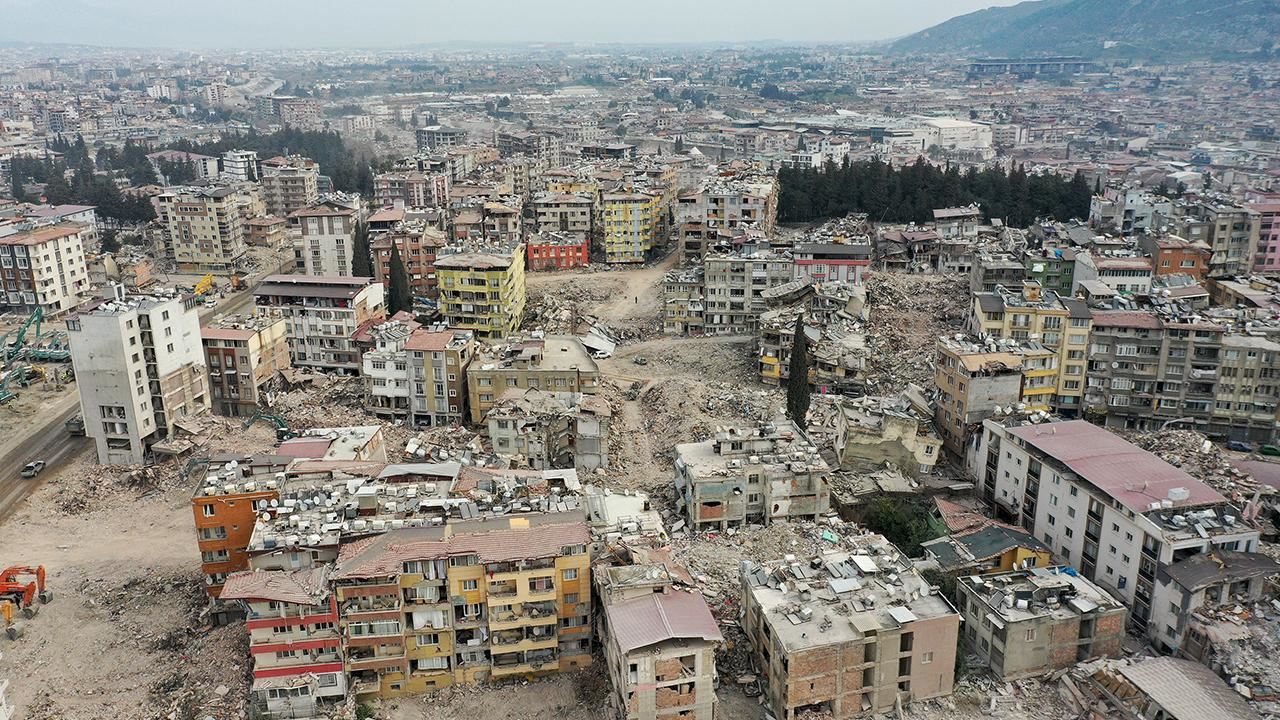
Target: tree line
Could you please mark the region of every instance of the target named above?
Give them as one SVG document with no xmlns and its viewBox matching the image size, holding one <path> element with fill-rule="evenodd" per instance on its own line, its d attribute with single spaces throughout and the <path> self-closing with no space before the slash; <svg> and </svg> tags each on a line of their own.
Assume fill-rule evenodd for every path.
<svg viewBox="0 0 1280 720">
<path fill-rule="evenodd" d="M 938 167 L 921 158 L 900 168 L 879 160 L 845 161 L 839 165 L 829 162 L 820 169 L 783 168 L 779 172 L 780 190 L 778 212 L 780 222 L 806 222 L 864 212 L 875 222 L 932 223 L 934 209 L 978 204 L 987 219 L 999 219 L 1013 227 L 1027 227 L 1040 218 L 1051 217 L 1060 220 L 1087 217 L 1093 189 L 1079 171 L 1071 179 L 1053 174 L 1028 174 L 1022 165 L 1006 170 L 996 167 L 961 171 L 955 166 Z"/>
<path fill-rule="evenodd" d="M 330 177 L 336 190 L 347 192 L 356 192 L 367 197 L 374 195 L 374 179 L 368 156 L 349 146 L 338 133 L 331 131 L 304 130 L 288 127 L 267 134 L 259 133 L 253 130 L 243 133 L 224 133 L 218 140 L 199 143 L 184 139 L 168 145 L 171 149 L 218 157 L 229 150 L 243 150 L 256 151 L 261 158 L 290 154 L 302 155 L 318 163 L 322 173 Z"/>
<path fill-rule="evenodd" d="M 57 137 L 49 143 L 50 153 L 43 157 L 15 156 L 11 158 L 12 195 L 18 202 L 38 202 L 41 198 L 27 195 L 24 188 L 27 183 L 44 184 L 44 201 L 56 205 L 71 204 L 96 206 L 98 215 L 121 224 L 129 225 L 143 223 L 155 218 L 155 211 L 148 198 L 122 193 L 114 180 L 114 170 L 126 168 L 131 160 L 124 159 L 140 153 L 145 170 L 126 171 L 132 184 L 146 184 L 155 181 L 154 172 L 146 162 L 144 148 L 127 143 L 123 152 L 105 155 L 100 150 L 97 158 L 91 159 L 82 137 L 73 141 Z"/>
</svg>

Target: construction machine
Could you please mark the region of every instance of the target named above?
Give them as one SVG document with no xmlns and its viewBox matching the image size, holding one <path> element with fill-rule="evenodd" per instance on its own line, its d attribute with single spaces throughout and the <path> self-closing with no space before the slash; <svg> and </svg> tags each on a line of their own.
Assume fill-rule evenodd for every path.
<svg viewBox="0 0 1280 720">
<path fill-rule="evenodd" d="M 4 368 L 19 356 L 26 345 L 28 332 L 34 327 L 33 337 L 39 338 L 44 317 L 43 309 L 38 305 L 18 329 L 0 337 L 0 368 Z M 8 339 L 13 334 L 13 340 Z"/>
<path fill-rule="evenodd" d="M 3 624 L 6 636 L 11 640 L 17 640 L 22 636 L 23 630 L 21 626 L 14 622 L 14 606 L 12 602 L 0 600 L 0 620 Z"/>
<path fill-rule="evenodd" d="M 209 273 L 202 277 L 196 284 L 193 289 L 193 293 L 198 296 L 204 296 L 212 289 L 214 282 L 214 277 L 212 273 Z"/>
<path fill-rule="evenodd" d="M 47 604 L 53 600 L 52 592 L 46 589 L 46 571 L 44 566 L 12 566 L 0 573 L 0 601 L 7 601 L 16 605 L 27 618 L 34 617 L 38 611 L 37 600 L 42 604 Z M 24 583 L 18 579 L 24 577 L 33 577 L 34 579 Z"/>
<path fill-rule="evenodd" d="M 285 420 L 276 415 L 265 413 L 259 409 L 254 415 L 250 417 L 243 423 L 242 427 L 246 429 L 250 427 L 253 423 L 259 420 L 265 420 L 275 425 L 277 440 L 281 442 L 298 437 L 298 433 L 292 431 Z"/>
</svg>

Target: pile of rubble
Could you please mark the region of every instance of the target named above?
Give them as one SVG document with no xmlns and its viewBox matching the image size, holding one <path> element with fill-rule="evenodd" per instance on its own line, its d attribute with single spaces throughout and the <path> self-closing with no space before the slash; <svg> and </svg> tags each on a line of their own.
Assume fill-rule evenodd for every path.
<svg viewBox="0 0 1280 720">
<path fill-rule="evenodd" d="M 529 330 L 541 330 L 551 334 L 575 334 L 589 312 L 598 305 L 615 297 L 623 286 L 622 281 L 602 282 L 598 279 L 584 280 L 577 278 L 545 288 L 529 288 L 526 299 L 525 315 L 522 327 Z"/>
<path fill-rule="evenodd" d="M 1260 711 L 1273 716 L 1280 716 L 1280 688 L 1276 688 L 1280 675 L 1280 600 L 1273 599 L 1249 604 L 1230 604 L 1215 608 L 1200 608 L 1194 612 L 1200 621 L 1216 626 L 1212 637 L 1216 638 L 1203 661 L 1225 678 L 1230 685 L 1243 696 L 1253 700 Z"/>
<path fill-rule="evenodd" d="M 700 382 L 675 378 L 671 378 L 652 383 L 641 391 L 638 398 L 644 411 L 644 430 L 659 437 L 670 438 L 674 443 L 697 442 L 712 437 L 715 425 L 753 422 L 775 419 L 783 406 L 783 396 L 780 390 L 772 388 L 751 388 L 719 382 Z M 655 458 L 669 458 L 672 443 L 658 443 L 654 450 Z"/>
<path fill-rule="evenodd" d="M 55 488 L 54 505 L 59 511 L 68 515 L 88 514 L 153 494 L 188 487 L 180 466 L 168 465 L 130 466 L 98 465 L 96 455 L 88 454 L 76 459 L 70 471 L 61 473 L 48 482 Z"/>
<path fill-rule="evenodd" d="M 397 444 L 393 447 L 404 447 L 403 462 L 459 462 L 469 465 L 487 465 L 491 455 L 486 449 L 483 440 L 477 433 L 460 426 L 435 426 L 411 434 L 406 442 Z M 384 426 L 384 433 L 389 428 Z"/>
<path fill-rule="evenodd" d="M 1159 432 L 1129 434 L 1129 440 L 1200 480 L 1229 498 L 1244 499 L 1263 487 L 1249 475 L 1233 466 L 1225 454 L 1205 436 L 1193 430 L 1177 429 L 1167 429 Z"/>
<path fill-rule="evenodd" d="M 365 391 L 363 379 L 358 377 L 339 377 L 318 374 L 312 381 L 285 392 L 274 394 L 271 399 L 271 412 L 285 420 L 293 430 L 320 427 L 344 427 L 369 424 L 372 416 L 364 410 Z"/>
<path fill-rule="evenodd" d="M 145 720 L 162 720 L 175 717 L 230 719 L 246 716 L 250 676 L 247 632 L 241 623 L 214 628 L 206 617 L 209 609 L 201 575 L 197 572 L 158 573 L 147 571 L 122 579 L 118 577 L 86 578 L 76 594 L 88 613 L 106 613 L 122 641 L 131 644 L 133 651 L 166 670 L 155 677 L 148 686 Z M 56 707 L 56 698 L 39 698 L 35 707 Z M 43 717 L 37 708 L 30 717 Z M 47 717 L 63 717 L 57 711 Z"/>
<path fill-rule="evenodd" d="M 910 382 L 927 387 L 933 384 L 936 354 L 935 343 L 938 336 L 961 332 L 972 303 L 966 277 L 950 275 L 925 275 L 883 272 L 871 272 L 866 277 L 867 296 L 870 309 L 867 327 L 868 359 L 868 392 L 884 393 L 895 392 Z"/>
</svg>

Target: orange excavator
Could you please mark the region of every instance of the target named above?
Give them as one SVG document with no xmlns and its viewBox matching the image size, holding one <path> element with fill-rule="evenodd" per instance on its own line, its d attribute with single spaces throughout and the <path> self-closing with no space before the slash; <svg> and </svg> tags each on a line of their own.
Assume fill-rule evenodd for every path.
<svg viewBox="0 0 1280 720">
<path fill-rule="evenodd" d="M 3 623 L 6 636 L 11 640 L 17 640 L 22 636 L 23 630 L 21 626 L 15 623 L 13 619 L 14 611 L 14 604 L 5 600 L 0 602 L 0 619 Z"/>
<path fill-rule="evenodd" d="M 46 589 L 46 572 L 44 566 L 12 566 L 0 573 L 0 602 L 7 602 L 20 609 L 26 618 L 34 617 L 37 611 L 36 601 L 45 604 L 52 600 L 52 593 Z M 34 577 L 34 579 L 24 583 L 19 580 L 25 577 Z M 11 608 L 9 614 L 13 613 Z"/>
</svg>

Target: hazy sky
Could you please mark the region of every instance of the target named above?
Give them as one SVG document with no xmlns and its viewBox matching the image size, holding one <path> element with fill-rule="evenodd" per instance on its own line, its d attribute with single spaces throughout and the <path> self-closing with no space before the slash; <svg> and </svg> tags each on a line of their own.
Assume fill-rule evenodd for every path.
<svg viewBox="0 0 1280 720">
<path fill-rule="evenodd" d="M 951 17 L 994 5 L 1012 5 L 1015 0 L 335 0 L 0 0 L 0 39 L 120 46 L 156 46 L 181 48 L 350 47 L 395 46 L 453 41 L 490 42 L 551 41 L 578 42 L 707 42 L 776 39 L 788 41 L 859 41 L 885 39 L 925 28 Z"/>
</svg>

